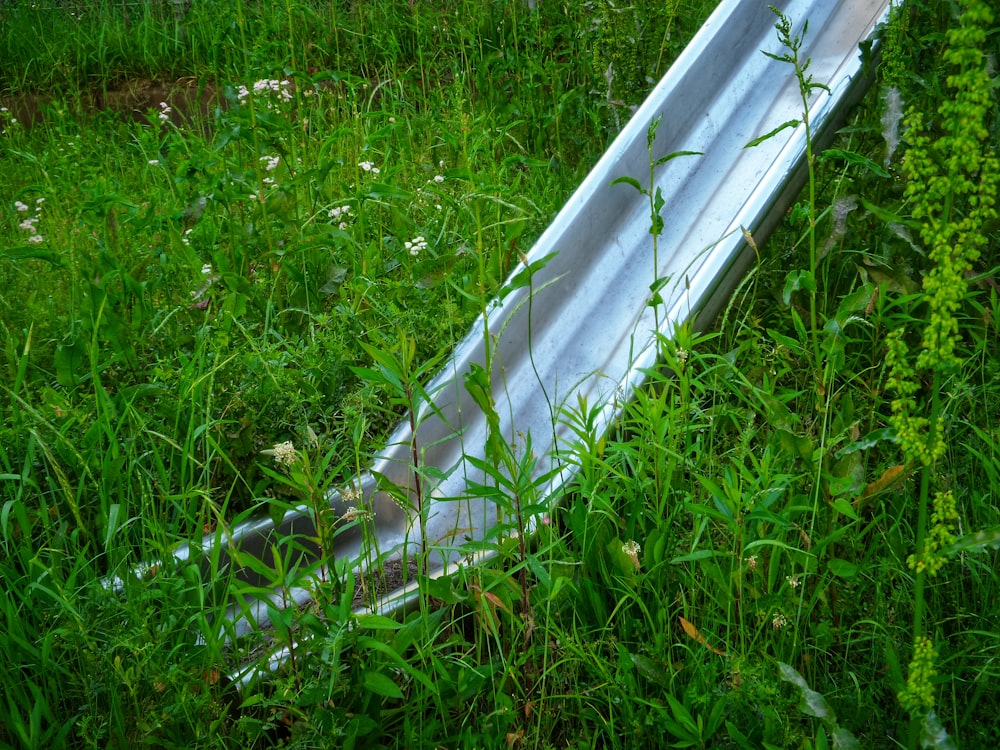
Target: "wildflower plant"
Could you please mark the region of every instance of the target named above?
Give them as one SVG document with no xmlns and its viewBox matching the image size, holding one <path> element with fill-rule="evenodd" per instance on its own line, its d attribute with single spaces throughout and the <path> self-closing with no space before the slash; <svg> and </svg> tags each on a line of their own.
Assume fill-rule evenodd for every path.
<svg viewBox="0 0 1000 750">
<path fill-rule="evenodd" d="M 325 446 L 311 427 L 306 427 L 308 447 L 299 451 L 291 440 L 282 441 L 260 453 L 272 458 L 276 469 L 262 466 L 262 471 L 299 502 L 304 503 L 310 511 L 316 535 L 314 541 L 320 551 L 321 568 L 319 578 L 324 587 L 329 585 L 329 593 L 323 591 L 323 597 L 338 601 L 344 590 L 338 567 L 341 563 L 337 560 L 335 543 L 336 537 L 351 525 L 356 524 L 360 514 L 336 516 L 330 505 L 330 493 L 341 470 L 335 463 L 338 453 L 335 447 Z M 286 504 L 272 503 L 271 508 L 276 524 L 287 509 Z"/>
<path fill-rule="evenodd" d="M 989 4 L 978 0 L 963 0 L 960 22 L 948 31 L 944 61 L 948 69 L 946 82 L 950 95 L 944 98 L 937 111 L 941 123 L 936 135 L 929 132 L 925 117 L 914 108 L 905 117 L 907 146 L 902 165 L 907 181 L 906 193 L 912 217 L 917 221 L 931 267 L 924 277 L 922 300 L 926 305 L 918 352 L 913 355 L 910 342 L 916 335 L 903 328 L 890 333 L 887 343 L 887 386 L 893 393 L 891 422 L 907 461 L 921 468 L 916 550 L 907 560 L 915 575 L 913 628 L 914 652 L 907 689 L 900 696 L 901 703 L 913 716 L 926 718 L 935 706 L 931 687 L 935 650 L 925 631 L 924 589 L 926 577 L 938 574 L 945 561 L 942 552 L 953 540 L 952 528 L 959 515 L 952 491 L 939 490 L 931 496 L 947 446 L 947 420 L 942 392 L 947 381 L 962 365 L 959 313 L 968 292 L 968 278 L 989 240 L 984 228 L 997 216 L 996 199 L 1000 183 L 1000 159 L 985 145 L 988 139 L 987 120 L 993 107 L 991 81 L 982 49 L 994 16 Z"/>
</svg>

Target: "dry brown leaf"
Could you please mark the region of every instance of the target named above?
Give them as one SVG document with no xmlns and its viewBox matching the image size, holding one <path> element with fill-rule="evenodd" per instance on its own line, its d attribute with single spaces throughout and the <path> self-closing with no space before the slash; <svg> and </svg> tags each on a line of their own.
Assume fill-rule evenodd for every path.
<svg viewBox="0 0 1000 750">
<path fill-rule="evenodd" d="M 880 478 L 867 485 L 862 493 L 862 497 L 866 498 L 876 494 L 888 488 L 896 482 L 902 475 L 905 471 L 905 465 L 897 465 L 886 470 Z"/>
<path fill-rule="evenodd" d="M 687 635 L 714 653 L 722 656 L 726 656 L 725 652 L 718 649 L 710 645 L 707 640 L 693 624 L 680 615 L 678 618 L 682 627 Z"/>
</svg>

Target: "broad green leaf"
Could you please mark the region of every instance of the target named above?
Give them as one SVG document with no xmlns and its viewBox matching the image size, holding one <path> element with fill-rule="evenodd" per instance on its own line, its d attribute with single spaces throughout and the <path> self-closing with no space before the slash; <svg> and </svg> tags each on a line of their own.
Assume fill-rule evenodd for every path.
<svg viewBox="0 0 1000 750">
<path fill-rule="evenodd" d="M 768 140 L 787 128 L 793 128 L 798 127 L 801 123 L 799 119 L 794 119 L 785 122 L 769 132 L 752 140 L 745 145 L 744 148 L 752 148 Z"/>
<path fill-rule="evenodd" d="M 387 676 L 379 672 L 369 670 L 364 672 L 362 679 L 362 684 L 364 688 L 378 695 L 391 698 L 402 699 L 403 693 L 395 682 Z"/>
<path fill-rule="evenodd" d="M 121 503 L 112 503 L 109 508 L 108 516 L 106 526 L 104 544 L 106 550 L 110 547 L 111 541 L 118 529 L 121 507 Z"/>
<path fill-rule="evenodd" d="M 871 431 L 857 441 L 848 444 L 836 453 L 836 457 L 840 459 L 857 452 L 869 449 L 884 441 L 897 441 L 897 435 L 893 428 L 888 427 Z"/>
<path fill-rule="evenodd" d="M 1000 525 L 989 529 L 982 530 L 962 536 L 953 543 L 945 548 L 944 552 L 950 556 L 963 552 L 972 552 L 981 551 L 987 547 L 995 549 L 1000 548 Z"/>
<path fill-rule="evenodd" d="M 413 197 L 412 193 L 391 185 L 385 183 L 373 182 L 369 187 L 366 196 L 369 198 L 382 200 L 393 199 L 403 201 L 410 201 Z"/>
<path fill-rule="evenodd" d="M 638 672 L 651 681 L 664 686 L 669 685 L 669 678 L 662 666 L 647 656 L 640 654 L 630 653 L 629 655 Z"/>
<path fill-rule="evenodd" d="M 859 520 L 859 517 L 852 504 L 844 497 L 837 497 L 832 504 L 833 508 L 838 512 L 854 520 Z"/>
<path fill-rule="evenodd" d="M 786 277 L 786 281 L 782 296 L 782 299 L 785 305 L 791 304 L 791 294 L 798 290 L 813 292 L 817 290 L 815 279 L 810 271 L 806 270 L 798 270 L 789 272 Z"/>
<path fill-rule="evenodd" d="M 378 630 L 396 630 L 401 629 L 402 625 L 398 620 L 375 614 L 361 614 L 357 616 L 357 627 Z"/>
<path fill-rule="evenodd" d="M 813 458 L 814 448 L 812 442 L 808 437 L 802 436 L 798 436 L 784 429 L 778 429 L 775 431 L 778 438 L 779 444 L 783 451 L 806 462 L 810 462 Z"/>
<path fill-rule="evenodd" d="M 920 229 L 921 223 L 910 218 L 902 216 L 872 203 L 861 196 L 861 205 L 865 210 L 874 215 L 875 218 L 886 224 L 900 224 L 913 229 Z"/>
<path fill-rule="evenodd" d="M 854 152 L 838 149 L 826 149 L 820 156 L 820 161 L 831 161 L 837 159 L 841 159 L 847 162 L 861 167 L 880 177 L 887 178 L 892 176 L 886 169 L 864 156 Z"/>
<path fill-rule="evenodd" d="M 838 577 L 848 579 L 855 577 L 859 567 L 855 564 L 839 558 L 831 558 L 828 565 L 831 573 Z"/>
<path fill-rule="evenodd" d="M 554 252 L 525 266 L 522 264 L 521 269 L 500 291 L 498 295 L 501 300 L 517 289 L 531 286 L 533 275 L 544 268 L 558 253 Z"/>
<path fill-rule="evenodd" d="M 800 710 L 807 715 L 829 721 L 835 721 L 835 715 L 823 695 L 809 688 L 807 683 L 800 673 L 790 666 L 782 662 L 778 662 L 780 678 L 784 681 L 789 682 L 799 689 L 801 697 Z"/>
<path fill-rule="evenodd" d="M 627 176 L 622 176 L 612 181 L 610 185 L 627 184 L 635 188 L 638 192 L 643 193 L 645 192 L 642 186 L 637 179 Z"/>
<path fill-rule="evenodd" d="M 655 165 L 658 166 L 668 162 L 676 158 L 684 156 L 688 156 L 703 155 L 703 152 L 697 151 L 677 151 L 666 155 L 656 160 Z"/>
<path fill-rule="evenodd" d="M 702 549 L 688 554 L 675 557 L 670 560 L 671 564 L 677 564 L 696 561 L 718 557 L 729 557 L 729 553 L 714 550 Z"/>
<path fill-rule="evenodd" d="M 794 354 L 802 354 L 804 350 L 800 341 L 777 331 L 773 329 L 768 329 L 768 335 L 777 343 L 787 348 Z"/>
</svg>

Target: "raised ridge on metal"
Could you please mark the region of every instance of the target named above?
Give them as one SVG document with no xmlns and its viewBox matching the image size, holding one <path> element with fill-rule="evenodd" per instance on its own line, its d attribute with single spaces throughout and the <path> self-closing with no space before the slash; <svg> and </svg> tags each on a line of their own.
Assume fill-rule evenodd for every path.
<svg viewBox="0 0 1000 750">
<path fill-rule="evenodd" d="M 792 67 L 765 56 L 763 50 L 780 55 L 774 15 L 763 0 L 723 0 L 526 256 L 529 264 L 555 254 L 535 275 L 530 288 L 520 286 L 490 306 L 426 389 L 434 401 L 419 414 L 415 436 L 406 422 L 398 428 L 368 474 L 357 480 L 366 507 L 373 508 L 378 548 L 399 556 L 420 550 L 420 523 L 385 492 L 374 477 L 413 492 L 416 476 L 412 462 L 414 442 L 423 467 L 435 468 L 420 473 L 426 508 L 424 533 L 444 574 L 463 556 L 462 541 L 482 538 L 497 521 L 497 509 L 486 500 L 469 496 L 468 487 L 486 479 L 467 457 L 482 454 L 488 423 L 464 386 L 464 377 L 474 365 L 487 367 L 486 342 L 490 343 L 490 376 L 503 436 L 520 452 L 529 433 L 540 472 L 555 471 L 541 494 L 554 499 L 573 477 L 574 467 L 558 458 L 573 446 L 574 435 L 557 411 L 582 399 L 599 410 L 598 431 L 604 433 L 657 359 L 656 328 L 668 337 L 679 323 L 703 325 L 717 314 L 753 259 L 741 227 L 763 242 L 803 183 L 806 146 L 804 127 L 790 128 L 750 149 L 746 143 L 801 115 L 802 100 Z M 830 138 L 846 108 L 858 98 L 868 84 L 859 48 L 887 18 L 890 0 L 773 0 L 800 30 L 806 20 L 809 25 L 800 56 L 811 59 L 810 75 L 829 90 L 815 90 L 808 103 L 815 144 Z M 310 510 L 289 513 L 278 526 L 267 520 L 237 528 L 220 550 L 210 541 L 178 550 L 179 559 L 215 553 L 225 566 L 235 545 L 243 553 L 270 557 L 269 546 L 294 537 L 302 541 L 317 536 Z M 647 183 L 650 161 L 646 136 L 652 121 L 662 117 L 653 145 L 653 159 L 678 151 L 701 152 L 657 166 L 652 188 L 666 199 L 658 253 L 660 265 L 654 272 L 649 200 L 628 184 L 611 184 L 622 175 Z M 341 560 L 361 561 L 363 538 L 356 534 L 339 537 L 333 554 Z M 238 632 L 266 621 L 262 606 L 231 611 Z M 379 609 L 396 612 L 417 595 L 413 582 L 386 597 Z M 233 676 L 241 684 L 285 659 L 280 650 L 270 660 Z M 648 303 L 653 278 L 667 278 L 657 319 Z M 303 604 L 311 593 L 305 586 L 281 597 L 287 605 Z M 342 498 L 335 493 L 329 501 L 337 513 L 347 510 Z M 305 547 L 304 557 L 317 556 L 316 547 Z"/>
</svg>

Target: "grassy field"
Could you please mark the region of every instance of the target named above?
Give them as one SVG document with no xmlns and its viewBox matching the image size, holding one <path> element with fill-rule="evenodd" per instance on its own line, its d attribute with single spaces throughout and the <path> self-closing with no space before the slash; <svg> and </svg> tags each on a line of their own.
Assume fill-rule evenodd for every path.
<svg viewBox="0 0 1000 750">
<path fill-rule="evenodd" d="M 715 4 L 483 1 L 142 3 L 6 3 L 0 6 L 0 324 L 4 349 L 0 449 L 0 652 L 11 674 L 0 689 L 0 747 L 649 747 L 804 748 L 991 747 L 1000 743 L 1000 411 L 997 187 L 1000 128 L 995 67 L 1000 45 L 988 3 L 910 2 L 885 29 L 875 85 L 830 149 L 815 156 L 805 190 L 712 331 L 681 330 L 661 343 L 665 374 L 654 374 L 610 435 L 595 435 L 590 413 L 563 413 L 578 435 L 578 481 L 527 545 L 516 531 L 491 539 L 495 562 L 422 584 L 417 608 L 398 620 L 351 612 L 364 587 L 343 563 L 315 586 L 311 607 L 272 612 L 269 631 L 235 637 L 217 624 L 226 606 L 256 593 L 217 566 L 135 567 L 188 539 L 223 535 L 254 514 L 277 515 L 357 476 L 404 413 L 386 384 L 366 374 L 383 362 L 403 362 L 418 375 L 451 349 Z M 271 679 L 237 695 L 225 675 L 283 644 L 291 655 Z M 278 554 L 254 564 L 260 577 L 285 592 L 311 576 Z M 513 511 L 539 503 L 538 485 L 523 481 L 514 497 L 499 477 L 494 494 Z M 326 531 L 370 528 L 364 509 Z M 487 445 L 487 459 L 499 467 L 511 457 Z M 791 19 L 790 48 L 806 19 Z"/>
</svg>

